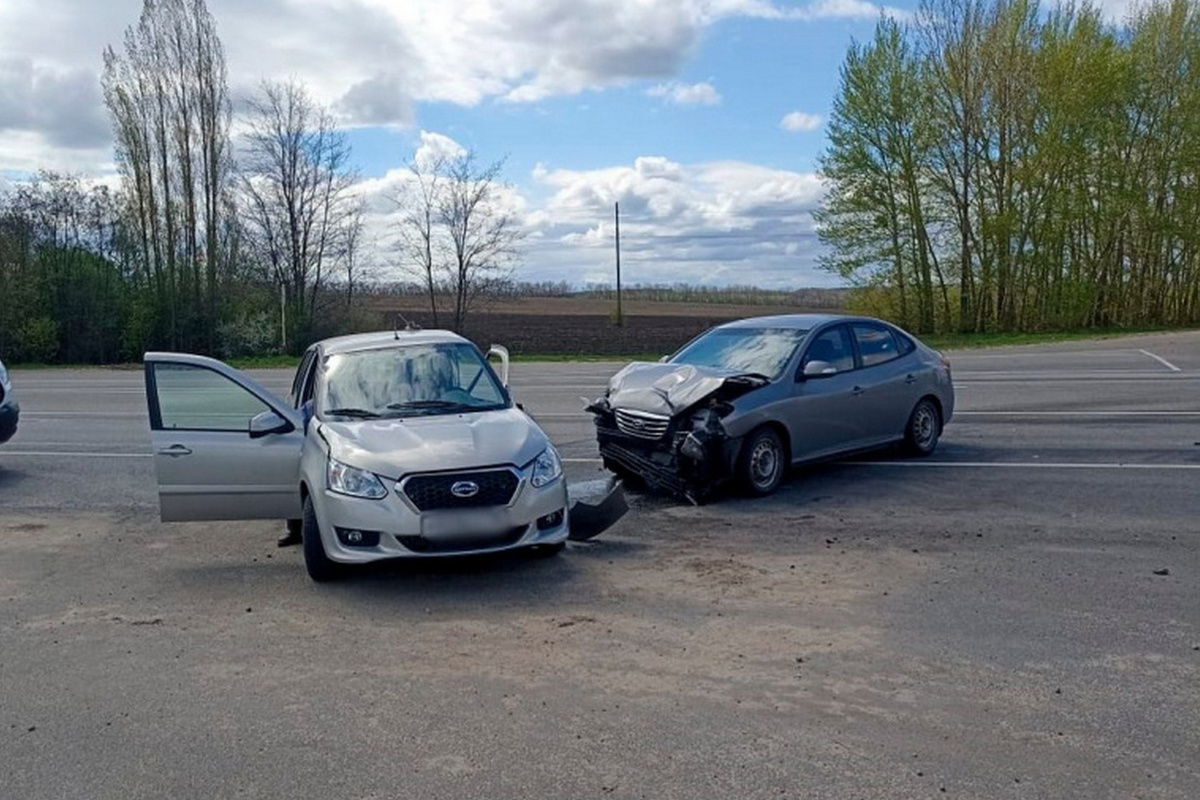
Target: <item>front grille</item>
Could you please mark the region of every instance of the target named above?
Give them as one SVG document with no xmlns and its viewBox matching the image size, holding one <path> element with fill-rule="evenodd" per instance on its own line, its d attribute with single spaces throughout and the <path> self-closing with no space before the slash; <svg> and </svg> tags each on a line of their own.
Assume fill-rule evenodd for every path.
<svg viewBox="0 0 1200 800">
<path fill-rule="evenodd" d="M 617 409 L 615 413 L 616 423 L 619 430 L 627 436 L 650 440 L 657 440 L 662 438 L 669 425 L 669 418 L 649 413 L 621 409 Z"/>
<path fill-rule="evenodd" d="M 412 504 L 420 511 L 498 506 L 508 505 L 518 487 L 519 479 L 510 469 L 473 472 L 417 475 L 407 479 L 402 486 L 402 490 Z M 462 483 L 474 483 L 478 488 L 477 492 L 469 497 L 460 497 L 451 491 L 454 486 Z"/>
</svg>

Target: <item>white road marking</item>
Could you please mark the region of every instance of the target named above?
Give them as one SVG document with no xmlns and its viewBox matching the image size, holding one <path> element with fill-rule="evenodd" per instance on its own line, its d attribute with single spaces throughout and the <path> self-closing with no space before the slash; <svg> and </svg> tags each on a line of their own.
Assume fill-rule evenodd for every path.
<svg viewBox="0 0 1200 800">
<path fill-rule="evenodd" d="M 1164 464 L 1098 462 L 1091 463 L 1061 462 L 958 462 L 936 461 L 858 461 L 856 462 L 831 462 L 839 466 L 859 466 L 948 468 L 952 467 L 978 469 L 1119 469 L 1142 470 L 1200 470 L 1200 464 L 1180 464 L 1176 463 Z"/>
<path fill-rule="evenodd" d="M 1165 359 L 1155 354 L 1141 348 L 1138 352 L 1159 362 L 1173 372 L 1177 373 L 1182 371 L 1181 369 Z"/>
<path fill-rule="evenodd" d="M 954 388 L 1020 384 L 1028 385 L 1037 384 L 1069 384 L 1073 383 L 1112 384 L 1122 384 L 1133 383 L 1140 384 L 1161 382 L 1166 383 L 1192 383 L 1200 381 L 1200 374 L 1174 373 L 1159 372 L 1130 378 L 1127 372 L 1124 377 L 1082 377 L 1078 376 L 1067 378 L 1058 377 L 1050 378 L 986 378 L 976 381 L 961 381 L 955 378 Z"/>
<path fill-rule="evenodd" d="M 146 411 L 132 412 L 97 412 L 75 411 L 21 411 L 21 419 L 30 418 L 44 418 L 48 419 L 77 417 L 84 418 L 146 418 Z"/>
<path fill-rule="evenodd" d="M 1121 348 L 1119 349 L 1083 350 L 1038 351 L 1034 352 L 1029 351 L 1001 353 L 983 353 L 965 350 L 953 351 L 945 351 L 954 364 L 960 361 L 976 359 L 991 359 L 1010 360 L 1031 357 L 1047 357 L 1072 358 L 1078 356 L 1103 356 L 1107 357 L 1120 353 L 1135 353 L 1140 351 L 1129 348 Z"/>
<path fill-rule="evenodd" d="M 955 410 L 954 417 L 965 416 L 1032 417 L 1074 418 L 1139 417 L 1200 417 L 1200 410 L 1131 411 L 1127 410 L 1101 411 L 1081 411 L 983 410 Z M 537 420 L 566 420 L 591 421 L 588 412 L 582 410 L 577 413 L 555 412 L 527 412 Z"/>
<path fill-rule="evenodd" d="M 843 461 L 827 462 L 829 466 L 852 467 L 882 467 L 945 468 L 986 469 L 1067 469 L 1112 470 L 1122 469 L 1133 470 L 1200 470 L 1200 464 L 1180 464 L 1176 463 L 1164 464 L 1093 462 L 961 462 L 916 460 L 914 461 Z M 563 461 L 569 463 L 601 463 L 601 458 L 564 458 Z"/>
<path fill-rule="evenodd" d="M 993 370 L 953 370 L 953 374 L 956 379 L 962 377 L 968 380 L 975 379 L 1017 379 L 1041 381 L 1056 380 L 1106 380 L 1116 378 L 1156 378 L 1162 380 L 1179 380 L 1175 375 L 1169 375 L 1157 370 L 1142 370 L 1114 369 L 1112 370 L 1084 370 L 1072 372 L 1057 370 Z"/>
<path fill-rule="evenodd" d="M 47 457 L 92 458 L 152 458 L 153 454 L 145 453 L 116 453 L 94 452 L 75 452 L 59 451 L 55 452 L 39 451 L 18 451 L 4 450 L 0 456 Z"/>
<path fill-rule="evenodd" d="M 1175 410 L 1157 411 L 1004 411 L 997 410 L 981 411 L 964 411 L 956 410 L 953 416 L 995 416 L 1018 417 L 1062 417 L 1066 418 L 1079 417 L 1087 418 L 1126 417 L 1200 417 L 1200 411 L 1179 411 Z"/>
</svg>

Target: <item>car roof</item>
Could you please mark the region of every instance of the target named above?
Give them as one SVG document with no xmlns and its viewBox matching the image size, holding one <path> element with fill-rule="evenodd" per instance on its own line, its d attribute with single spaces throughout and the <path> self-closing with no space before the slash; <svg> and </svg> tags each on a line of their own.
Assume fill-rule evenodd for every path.
<svg viewBox="0 0 1200 800">
<path fill-rule="evenodd" d="M 412 345 L 444 344 L 449 343 L 470 343 L 467 339 L 453 332 L 445 330 L 402 330 L 384 331 L 343 336 L 323 340 L 313 345 L 325 355 L 329 355 L 375 349 L 382 349 Z"/>
<path fill-rule="evenodd" d="M 779 315 L 752 317 L 729 322 L 718 326 L 722 328 L 775 328 L 805 330 L 809 330 L 828 323 L 838 321 L 866 319 L 861 317 L 833 314 L 792 314 L 788 315 Z"/>
</svg>

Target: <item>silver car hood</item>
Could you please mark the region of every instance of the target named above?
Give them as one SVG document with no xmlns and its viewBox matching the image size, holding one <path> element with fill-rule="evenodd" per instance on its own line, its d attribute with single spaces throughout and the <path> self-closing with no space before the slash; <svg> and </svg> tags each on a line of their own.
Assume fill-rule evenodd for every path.
<svg viewBox="0 0 1200 800">
<path fill-rule="evenodd" d="M 668 416 L 672 416 L 683 411 L 722 389 L 728 383 L 737 383 L 737 395 L 765 385 L 770 382 L 763 376 L 701 366 L 663 363 L 633 362 L 612 377 L 609 382 L 608 399 L 610 407 L 635 410 Z"/>
<path fill-rule="evenodd" d="M 471 469 L 504 464 L 523 466 L 536 458 L 548 444 L 545 434 L 525 413 L 516 408 L 481 412 L 356 421 L 322 421 L 319 432 L 328 443 L 332 457 L 349 465 L 394 479 L 416 472 Z"/>
</svg>

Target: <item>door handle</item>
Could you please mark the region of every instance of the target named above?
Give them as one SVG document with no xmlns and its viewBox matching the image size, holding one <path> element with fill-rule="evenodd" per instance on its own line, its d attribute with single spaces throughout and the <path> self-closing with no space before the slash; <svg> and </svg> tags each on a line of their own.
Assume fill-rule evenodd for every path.
<svg viewBox="0 0 1200 800">
<path fill-rule="evenodd" d="M 866 393 L 866 390 L 859 386 L 855 386 L 852 390 L 852 396 L 860 396 Z"/>
<path fill-rule="evenodd" d="M 910 384 L 915 383 L 917 379 L 914 375 L 910 373 L 906 376 L 905 381 L 906 384 Z"/>
<path fill-rule="evenodd" d="M 180 444 L 176 444 L 168 447 L 159 449 L 157 452 L 158 454 L 172 457 L 184 456 L 192 454 L 193 451 L 189 448 Z"/>
</svg>

